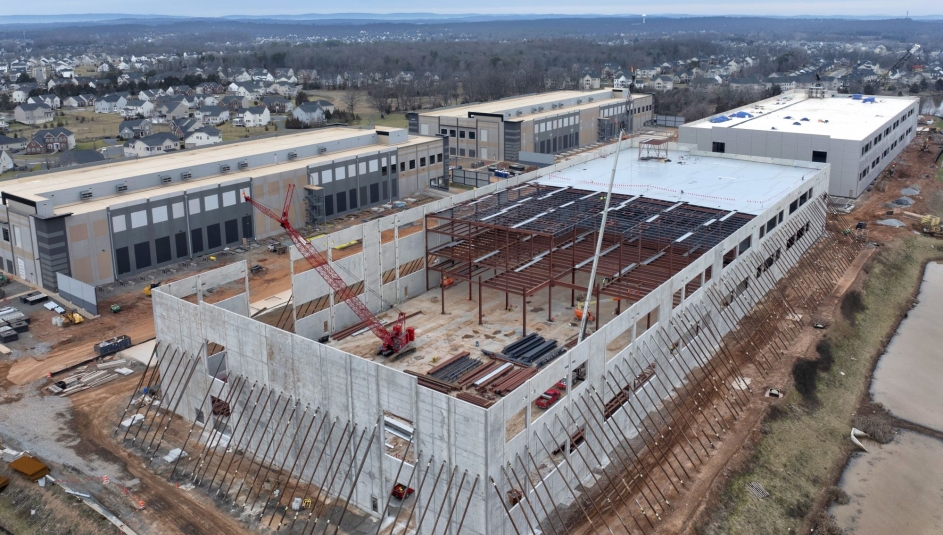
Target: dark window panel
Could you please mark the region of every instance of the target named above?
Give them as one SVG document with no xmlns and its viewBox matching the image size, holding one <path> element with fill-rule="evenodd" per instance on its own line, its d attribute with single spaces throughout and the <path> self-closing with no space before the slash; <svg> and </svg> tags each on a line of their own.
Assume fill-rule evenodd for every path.
<svg viewBox="0 0 943 535">
<path fill-rule="evenodd" d="M 215 223 L 207 226 L 207 239 L 208 249 L 211 250 L 221 247 L 222 243 L 221 229 L 219 223 Z"/>
<path fill-rule="evenodd" d="M 156 264 L 160 264 L 171 261 L 173 258 L 171 247 L 170 238 L 171 237 L 168 236 L 155 239 Z"/>
<path fill-rule="evenodd" d="M 134 245 L 135 265 L 136 270 L 140 270 L 145 269 L 151 266 L 150 242 L 142 242 Z"/>
</svg>

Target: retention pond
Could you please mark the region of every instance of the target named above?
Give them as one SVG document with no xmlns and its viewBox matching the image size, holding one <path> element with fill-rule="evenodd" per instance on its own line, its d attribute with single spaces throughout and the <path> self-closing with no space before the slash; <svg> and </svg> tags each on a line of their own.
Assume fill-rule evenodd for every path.
<svg viewBox="0 0 943 535">
<path fill-rule="evenodd" d="M 943 445 L 943 441 L 917 432 L 903 430 L 886 446 L 865 440 L 868 451 L 854 454 L 842 476 L 840 486 L 850 497 L 849 504 L 833 506 L 830 511 L 841 528 L 856 535 L 915 534 L 943 534 Z M 932 263 L 927 266 L 916 306 L 909 311 L 876 367 L 871 387 L 872 399 L 884 405 L 894 416 L 943 433 L 943 397 L 940 389 L 943 379 L 943 264 Z"/>
</svg>

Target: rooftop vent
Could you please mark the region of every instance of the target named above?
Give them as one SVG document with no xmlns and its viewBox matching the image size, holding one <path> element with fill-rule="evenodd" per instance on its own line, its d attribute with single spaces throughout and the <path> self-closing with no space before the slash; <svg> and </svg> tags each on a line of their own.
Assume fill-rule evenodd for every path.
<svg viewBox="0 0 943 535">
<path fill-rule="evenodd" d="M 538 111 L 543 111 L 544 109 L 544 107 L 543 106 L 539 106 L 538 109 Z"/>
<path fill-rule="evenodd" d="M 182 172 L 181 175 L 181 179 L 185 181 L 188 180 L 189 180 L 192 178 L 192 174 L 189 172 Z"/>
<path fill-rule="evenodd" d="M 287 156 L 289 160 L 293 160 L 297 159 L 297 152 L 291 151 L 293 152 L 289 152 Z"/>
<path fill-rule="evenodd" d="M 551 105 L 552 110 L 553 109 L 557 109 L 558 105 L 554 103 L 554 104 Z"/>
<path fill-rule="evenodd" d="M 230 166 L 227 164 L 221 164 L 220 167 L 220 172 L 222 173 L 226 173 L 230 171 Z"/>
<path fill-rule="evenodd" d="M 588 102 L 592 102 L 594 101 L 594 97 L 588 97 Z"/>
<path fill-rule="evenodd" d="M 84 200 L 83 201 L 91 199 L 93 197 L 93 193 L 91 189 L 87 190 L 84 190 L 80 192 L 80 200 Z"/>
<path fill-rule="evenodd" d="M 577 104 L 581 104 L 583 103 L 583 99 L 577 99 Z"/>
<path fill-rule="evenodd" d="M 238 163 L 238 168 L 241 170 L 247 169 L 249 165 L 248 164 L 246 161 L 243 161 Z"/>
<path fill-rule="evenodd" d="M 531 109 L 531 113 L 535 113 L 539 110 L 535 107 L 532 107 Z"/>
<path fill-rule="evenodd" d="M 171 183 L 172 179 L 171 176 L 167 175 L 160 175 L 159 178 L 162 185 L 166 185 Z"/>
<path fill-rule="evenodd" d="M 121 184 L 116 185 L 116 193 L 120 194 L 125 192 L 129 189 L 127 183 L 123 183 Z"/>
<path fill-rule="evenodd" d="M 516 113 L 517 116 L 519 116 L 523 115 L 523 110 L 517 110 Z"/>
<path fill-rule="evenodd" d="M 326 147 L 319 147 L 318 151 L 320 155 L 321 154 L 328 152 Z"/>
</svg>

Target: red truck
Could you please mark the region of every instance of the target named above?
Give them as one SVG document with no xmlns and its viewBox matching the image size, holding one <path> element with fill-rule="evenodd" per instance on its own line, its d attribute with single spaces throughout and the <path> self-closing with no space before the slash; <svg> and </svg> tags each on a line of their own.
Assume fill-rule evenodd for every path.
<svg viewBox="0 0 943 535">
<path fill-rule="evenodd" d="M 538 408 L 544 409 L 548 408 L 557 402 L 560 398 L 561 394 L 557 389 L 551 388 L 546 391 L 537 399 L 535 403 Z"/>
</svg>

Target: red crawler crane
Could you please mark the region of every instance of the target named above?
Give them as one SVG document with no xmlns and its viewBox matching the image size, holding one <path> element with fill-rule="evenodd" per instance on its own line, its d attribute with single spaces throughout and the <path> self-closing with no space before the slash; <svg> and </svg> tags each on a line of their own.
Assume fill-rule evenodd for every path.
<svg viewBox="0 0 943 535">
<path fill-rule="evenodd" d="M 388 356 L 403 350 L 415 337 L 414 329 L 405 325 L 406 315 L 401 311 L 391 330 L 387 330 L 379 320 L 356 295 L 351 292 L 350 288 L 330 265 L 324 253 L 318 250 L 291 225 L 289 218 L 289 208 L 295 185 L 289 184 L 281 215 L 244 194 L 245 200 L 258 210 L 279 223 L 288 234 L 294 244 L 309 263 L 322 277 L 334 291 L 337 300 L 346 303 L 351 309 L 383 343 L 377 353 Z"/>
</svg>

